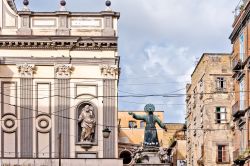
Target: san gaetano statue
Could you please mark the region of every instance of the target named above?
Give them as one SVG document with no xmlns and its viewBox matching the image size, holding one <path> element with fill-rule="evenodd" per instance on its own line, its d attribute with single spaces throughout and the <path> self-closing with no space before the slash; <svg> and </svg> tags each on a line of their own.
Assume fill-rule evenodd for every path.
<svg viewBox="0 0 250 166">
<path fill-rule="evenodd" d="M 167 132 L 167 128 L 166 127 L 157 116 L 153 114 L 155 110 L 155 108 L 153 104 L 147 104 L 144 109 L 144 111 L 148 114 L 144 115 L 138 115 L 134 113 L 130 112 L 129 111 L 129 115 L 132 115 L 134 119 L 138 120 L 142 120 L 147 123 L 146 124 L 146 125 L 144 133 L 144 139 L 143 146 L 146 147 L 160 147 L 158 139 L 157 130 L 155 126 L 155 123 L 157 123 L 161 128 L 166 130 Z"/>
<path fill-rule="evenodd" d="M 81 123 L 81 129 L 82 127 L 81 136 L 81 142 L 86 142 L 84 141 L 92 142 L 94 138 L 92 137 L 94 137 L 96 121 L 95 122 L 94 108 L 90 105 L 85 105 L 78 119 L 78 122 Z"/>
</svg>

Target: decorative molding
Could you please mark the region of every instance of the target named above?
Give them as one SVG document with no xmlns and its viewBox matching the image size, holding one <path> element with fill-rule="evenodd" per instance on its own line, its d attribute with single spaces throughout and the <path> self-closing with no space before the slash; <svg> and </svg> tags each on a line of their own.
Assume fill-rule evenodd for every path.
<svg viewBox="0 0 250 166">
<path fill-rule="evenodd" d="M 39 115 L 36 119 L 36 127 L 37 131 L 41 132 L 42 133 L 48 133 L 51 129 L 51 119 L 48 115 L 42 114 L 44 115 Z"/>
<path fill-rule="evenodd" d="M 1 81 L 1 92 L 5 92 L 3 93 L 1 93 L 1 117 L 6 116 L 4 115 L 12 114 L 17 117 L 17 108 L 18 110 L 17 103 L 17 82 Z M 11 93 L 14 98 L 15 98 L 14 102 L 10 103 L 16 105 L 13 107 L 14 106 L 9 106 L 7 103 L 11 102 L 9 100 L 9 95 L 10 97 Z M 10 108 L 10 107 L 14 108 L 13 110 L 8 108 Z M 4 86 L 7 85 L 6 87 Z M 10 92 L 12 91 L 13 93 Z"/>
<path fill-rule="evenodd" d="M 35 18 L 33 19 L 32 20 L 32 27 L 55 27 L 57 26 L 57 22 L 56 18 Z"/>
<path fill-rule="evenodd" d="M 100 27 L 101 29 L 102 23 L 101 25 L 102 21 L 101 19 L 89 19 L 83 18 L 85 19 L 81 18 L 72 18 L 70 21 L 71 28 L 72 27 L 84 28 L 89 27 Z"/>
<path fill-rule="evenodd" d="M 59 64 L 55 65 L 55 74 L 57 78 L 66 78 L 70 77 L 71 74 L 73 70 L 73 68 L 71 64 Z"/>
<path fill-rule="evenodd" d="M 95 97 L 99 96 L 98 95 L 98 84 L 89 84 L 85 83 L 87 84 L 76 84 L 75 87 L 75 98 L 77 98 L 84 95 L 89 95 Z M 94 93 L 89 92 L 91 91 L 86 91 L 86 89 L 90 89 L 92 88 L 96 89 L 94 91 Z"/>
<path fill-rule="evenodd" d="M 104 64 L 106 65 L 100 65 L 101 74 L 105 77 L 113 77 L 119 75 L 119 68 L 115 65 L 108 65 Z"/>
<path fill-rule="evenodd" d="M 92 65 L 107 64 L 112 65 L 116 63 L 119 59 L 119 57 L 109 58 L 74 58 L 70 59 L 70 57 L 0 57 L 0 64 L 16 65 L 17 62 L 21 63 L 25 63 L 34 64 L 37 66 L 42 65 L 48 65 L 53 66 L 56 64 L 67 64 L 71 59 L 71 64 L 76 65 Z"/>
<path fill-rule="evenodd" d="M 59 41 L 55 42 L 49 41 L 18 41 L 1 41 L 0 39 L 0 48 L 9 48 L 28 49 L 26 48 L 35 49 L 59 49 L 57 48 L 64 49 L 70 49 L 74 47 L 75 50 L 116 50 L 117 48 L 117 43 L 116 41 L 112 42 L 104 42 L 84 41 L 80 42 L 64 41 Z"/>
<path fill-rule="evenodd" d="M 84 152 L 80 151 L 76 151 L 76 158 L 84 158 L 82 159 L 87 158 L 89 159 L 90 158 L 98 158 L 98 152 L 94 151 L 86 151 Z"/>
<path fill-rule="evenodd" d="M 42 36 L 32 36 L 28 38 L 21 36 L 23 35 L 15 36 L 10 36 L 8 35 L 6 36 L 2 35 L 0 41 L 0 49 L 2 48 L 6 48 L 27 49 L 62 49 L 83 50 L 117 50 L 117 37 L 72 37 L 64 36 L 50 37 L 50 38 Z"/>
<path fill-rule="evenodd" d="M 11 114 L 6 114 L 8 115 L 3 116 L 1 120 L 2 122 L 2 127 L 3 131 L 5 131 L 7 133 L 12 133 L 16 131 L 17 127 L 17 120 L 15 116 Z"/>
<path fill-rule="evenodd" d="M 26 64 L 17 64 L 18 71 L 21 77 L 33 77 L 33 75 L 35 71 L 35 66 L 34 64 L 30 64 L 24 63 Z"/>
</svg>

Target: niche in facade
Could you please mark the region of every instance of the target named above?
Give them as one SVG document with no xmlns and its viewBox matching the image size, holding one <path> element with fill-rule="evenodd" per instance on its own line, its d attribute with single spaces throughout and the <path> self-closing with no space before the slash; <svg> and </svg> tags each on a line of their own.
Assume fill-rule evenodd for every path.
<svg viewBox="0 0 250 166">
<path fill-rule="evenodd" d="M 76 139 L 77 144 L 97 144 L 97 125 L 98 127 L 97 118 L 97 109 L 92 103 L 88 102 L 83 102 L 79 104 L 76 110 L 76 115 L 77 122 L 76 126 L 77 136 L 77 141 Z"/>
</svg>

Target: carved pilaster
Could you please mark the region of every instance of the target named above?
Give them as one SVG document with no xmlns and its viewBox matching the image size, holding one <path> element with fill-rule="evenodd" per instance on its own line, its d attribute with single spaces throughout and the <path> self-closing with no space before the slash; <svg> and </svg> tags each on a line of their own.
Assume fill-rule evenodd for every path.
<svg viewBox="0 0 250 166">
<path fill-rule="evenodd" d="M 119 75 L 119 68 L 117 66 L 113 65 L 102 65 L 100 66 L 101 74 L 105 77 L 115 77 Z"/>
<path fill-rule="evenodd" d="M 34 64 L 30 64 L 24 63 L 26 64 L 18 64 L 17 66 L 19 74 L 21 77 L 26 77 L 30 78 L 34 76 L 33 75 L 35 71 L 35 66 Z"/>
<path fill-rule="evenodd" d="M 73 70 L 73 68 L 71 64 L 59 64 L 55 65 L 55 76 L 58 78 L 69 78 Z"/>
</svg>

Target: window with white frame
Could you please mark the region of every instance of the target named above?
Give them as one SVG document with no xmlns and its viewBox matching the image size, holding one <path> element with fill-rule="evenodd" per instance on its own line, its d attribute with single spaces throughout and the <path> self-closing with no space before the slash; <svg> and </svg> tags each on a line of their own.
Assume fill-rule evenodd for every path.
<svg viewBox="0 0 250 166">
<path fill-rule="evenodd" d="M 243 61 L 244 59 L 244 48 L 245 50 L 244 46 L 245 48 L 244 39 L 244 34 L 243 32 L 240 36 L 240 60 Z"/>
<path fill-rule="evenodd" d="M 224 107 L 216 107 L 216 112 L 215 113 L 216 119 L 216 123 L 226 123 L 226 108 Z"/>
<path fill-rule="evenodd" d="M 225 91 L 226 89 L 226 79 L 223 77 L 217 77 L 216 80 L 216 90 L 219 91 Z"/>
<path fill-rule="evenodd" d="M 217 162 L 220 163 L 228 163 L 229 161 L 229 149 L 228 145 L 217 145 Z"/>
<path fill-rule="evenodd" d="M 245 93 L 244 82 L 244 78 L 240 81 L 239 86 L 239 90 L 240 90 L 239 94 L 240 98 L 239 105 L 240 108 L 238 109 L 243 110 L 245 109 L 244 101 L 245 103 Z"/>
</svg>

